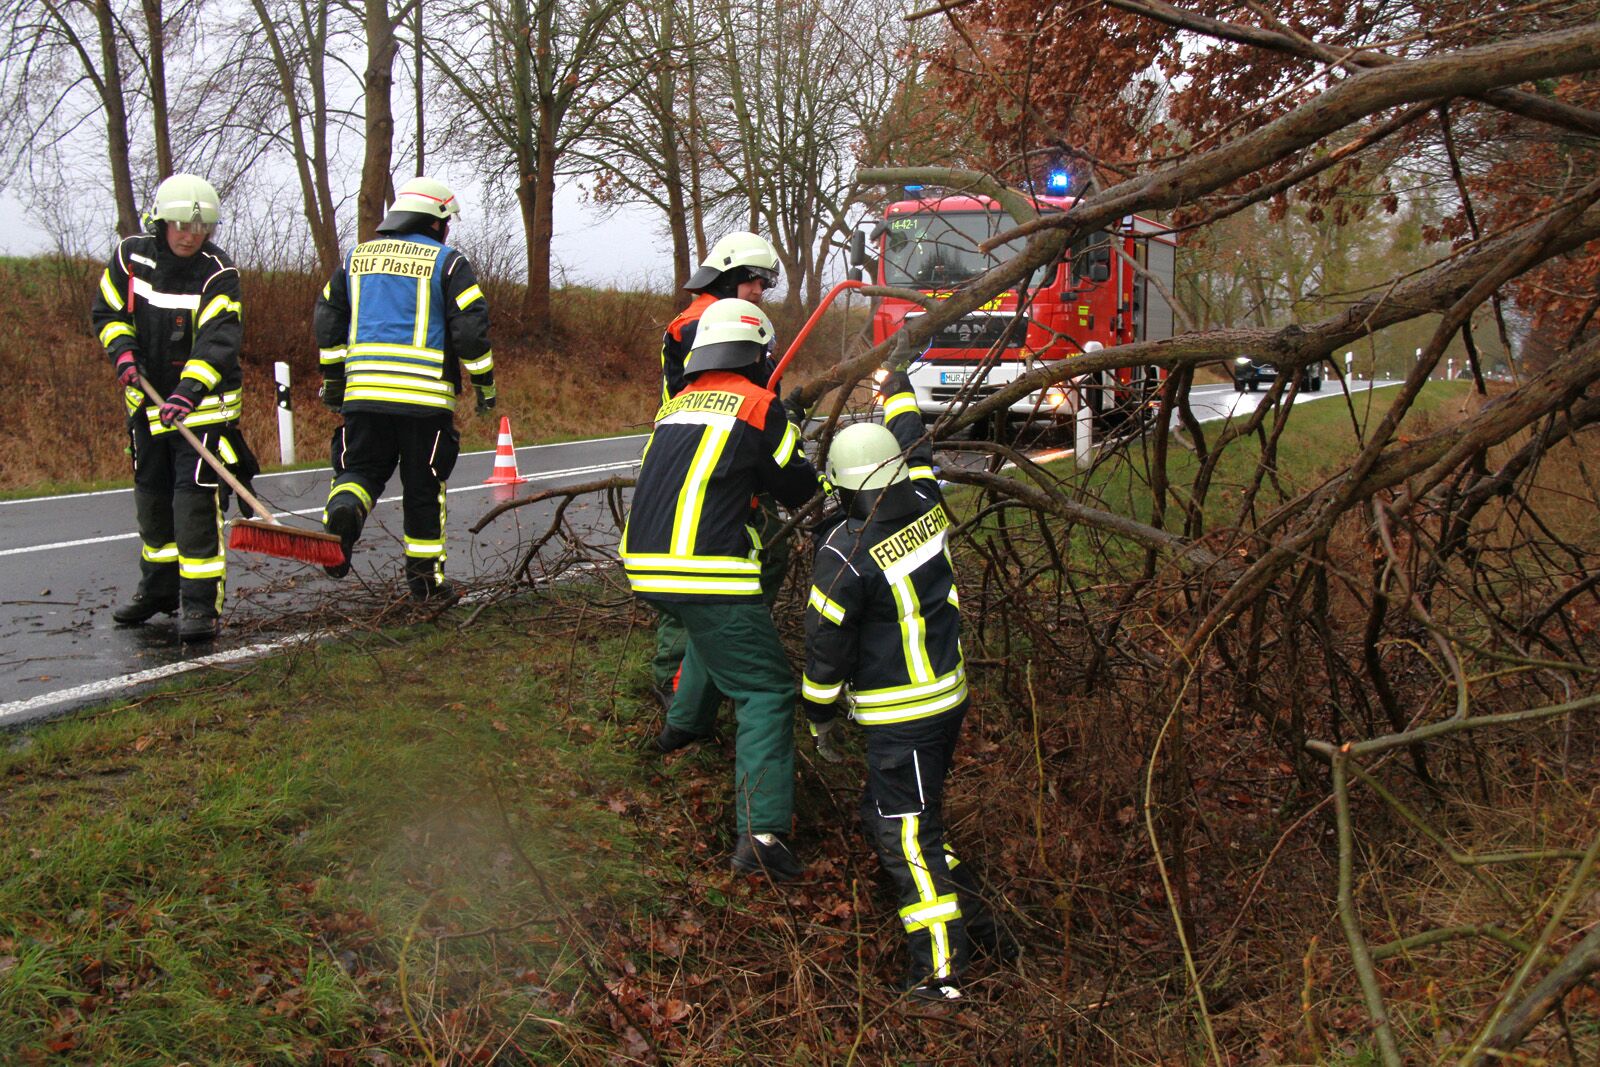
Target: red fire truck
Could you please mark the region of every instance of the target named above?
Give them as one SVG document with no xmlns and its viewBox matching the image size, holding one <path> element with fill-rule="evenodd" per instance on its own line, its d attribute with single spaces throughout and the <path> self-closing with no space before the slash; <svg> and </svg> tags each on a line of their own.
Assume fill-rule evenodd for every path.
<svg viewBox="0 0 1600 1067">
<path fill-rule="evenodd" d="M 1171 291 L 1176 242 L 1149 219 L 1130 215 L 1113 228 L 1077 240 L 1062 259 L 1039 268 L 1018 287 L 1005 291 L 983 307 L 942 328 L 910 364 L 909 372 L 920 410 L 933 416 L 981 399 L 1033 369 L 1107 346 L 1172 336 L 1173 312 L 1161 290 L 1128 264 L 1132 260 Z M 1017 223 L 992 200 L 981 196 L 931 194 L 891 203 L 869 232 L 860 229 L 850 257 L 856 266 L 871 265 L 871 280 L 881 285 L 913 289 L 938 298 L 947 297 L 998 263 L 1020 252 L 1024 241 L 1010 242 L 985 255 L 977 246 Z M 1085 401 L 1099 414 L 1137 409 L 1160 381 L 1155 367 L 1123 368 L 1092 384 L 1068 379 L 1059 386 L 1037 391 L 1011 405 L 1008 417 L 1018 420 L 1067 418 Z M 873 311 L 873 340 L 879 344 L 925 312 L 903 299 L 879 298 Z M 1068 211 L 1076 200 L 1069 196 L 1040 196 L 1035 201 L 1042 212 Z M 1128 258 L 1112 254 L 1113 244 Z M 865 253 L 870 238 L 874 256 Z"/>
</svg>

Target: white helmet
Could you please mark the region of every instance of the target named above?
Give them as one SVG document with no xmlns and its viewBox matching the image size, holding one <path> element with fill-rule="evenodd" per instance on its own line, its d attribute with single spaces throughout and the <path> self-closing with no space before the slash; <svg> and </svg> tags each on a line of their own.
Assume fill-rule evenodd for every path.
<svg viewBox="0 0 1600 1067">
<path fill-rule="evenodd" d="M 853 492 L 879 490 L 909 479 L 909 474 L 900 443 L 886 427 L 877 423 L 855 423 L 840 430 L 833 440 L 827 457 L 826 474 L 829 481 L 835 488 Z"/>
<path fill-rule="evenodd" d="M 448 219 L 459 214 L 459 203 L 452 191 L 442 182 L 421 175 L 408 180 L 398 189 L 395 201 L 377 228 L 380 233 L 406 229 L 420 219 Z"/>
<path fill-rule="evenodd" d="M 735 232 L 724 237 L 715 243 L 697 271 L 689 279 L 683 288 L 694 291 L 704 290 L 724 275 L 742 268 L 772 287 L 779 279 L 779 261 L 775 249 L 765 238 L 751 232 Z"/>
<path fill-rule="evenodd" d="M 166 222 L 184 227 L 198 226 L 208 232 L 218 223 L 220 215 L 220 200 L 214 188 L 206 179 L 194 174 L 180 173 L 168 177 L 159 185 L 155 195 L 155 203 L 149 216 L 150 220 Z"/>
<path fill-rule="evenodd" d="M 692 374 L 715 369 L 737 369 L 758 363 L 764 358 L 774 337 L 774 330 L 769 318 L 759 306 L 748 301 L 730 298 L 715 301 L 701 314 L 691 350 L 685 362 L 685 374 Z"/>
</svg>

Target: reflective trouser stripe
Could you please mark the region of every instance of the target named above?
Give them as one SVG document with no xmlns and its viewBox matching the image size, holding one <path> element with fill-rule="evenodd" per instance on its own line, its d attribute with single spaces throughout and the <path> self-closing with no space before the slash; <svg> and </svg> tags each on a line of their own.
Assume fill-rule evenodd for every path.
<svg viewBox="0 0 1600 1067">
<path fill-rule="evenodd" d="M 187 557 L 179 555 L 178 560 L 180 577 L 186 579 L 214 579 L 222 577 L 225 572 L 225 555 L 202 558 Z"/>
<path fill-rule="evenodd" d="M 169 542 L 162 545 L 156 546 L 146 544 L 142 545 L 141 556 L 145 561 L 153 563 L 177 563 L 179 559 L 178 549 L 175 542 Z"/>
<path fill-rule="evenodd" d="M 430 558 L 443 557 L 445 552 L 445 546 L 443 538 L 434 540 L 414 538 L 410 536 L 404 537 L 405 554 L 410 557 L 417 558 Z"/>
<path fill-rule="evenodd" d="M 323 518 L 326 523 L 328 508 L 336 496 L 341 493 L 348 493 L 355 496 L 361 504 L 363 515 L 370 513 L 373 506 L 372 496 L 362 486 L 354 482 L 346 482 L 333 485 L 330 490 Z"/>
<path fill-rule="evenodd" d="M 924 858 L 920 840 L 921 819 L 914 814 L 902 818 L 900 840 L 901 850 L 914 883 L 919 899 L 917 903 L 902 908 L 900 913 L 908 933 L 918 930 L 926 930 L 930 937 L 932 976 L 938 978 L 951 977 L 953 952 L 947 923 L 961 917 L 958 903 L 954 894 L 940 895 Z"/>
</svg>

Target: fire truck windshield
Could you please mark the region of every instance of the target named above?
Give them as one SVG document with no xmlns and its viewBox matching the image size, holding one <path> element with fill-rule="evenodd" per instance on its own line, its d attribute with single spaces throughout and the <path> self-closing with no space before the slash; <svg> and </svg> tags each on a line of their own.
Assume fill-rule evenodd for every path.
<svg viewBox="0 0 1600 1067">
<path fill-rule="evenodd" d="M 946 287 L 970 281 L 997 264 L 1019 253 L 1026 243 L 1020 239 L 1000 246 L 987 255 L 979 251 L 978 245 L 996 233 L 1014 226 L 1010 217 L 998 212 L 973 211 L 945 213 L 926 211 L 887 219 L 884 247 L 884 272 L 886 285 L 925 289 Z M 1032 286 L 1041 283 L 1042 268 L 1028 284 Z"/>
</svg>

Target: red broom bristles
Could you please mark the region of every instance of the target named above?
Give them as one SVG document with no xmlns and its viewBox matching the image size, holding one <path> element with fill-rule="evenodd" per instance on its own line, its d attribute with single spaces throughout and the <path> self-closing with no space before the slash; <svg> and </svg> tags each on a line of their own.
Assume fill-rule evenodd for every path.
<svg viewBox="0 0 1600 1067">
<path fill-rule="evenodd" d="M 229 547 L 236 550 L 256 552 L 282 558 L 325 566 L 335 566 L 345 561 L 345 554 L 339 536 L 319 531 L 300 530 L 280 523 L 238 518 L 231 525 Z"/>
</svg>

